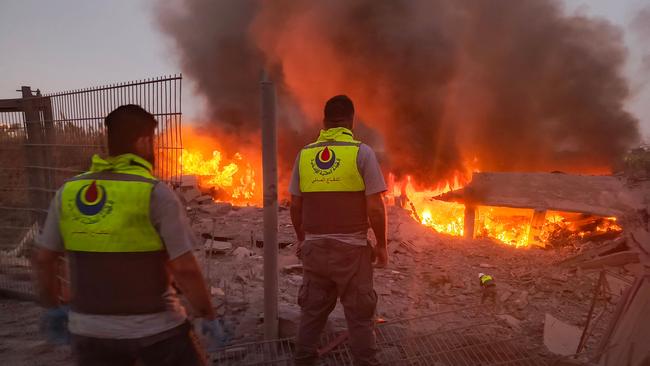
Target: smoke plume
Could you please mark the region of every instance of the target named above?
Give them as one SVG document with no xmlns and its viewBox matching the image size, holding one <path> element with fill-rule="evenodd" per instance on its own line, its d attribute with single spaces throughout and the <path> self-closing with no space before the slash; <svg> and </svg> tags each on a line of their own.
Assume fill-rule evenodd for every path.
<svg viewBox="0 0 650 366">
<path fill-rule="evenodd" d="M 557 2 L 549 0 L 438 1 L 420 0 L 383 1 L 367 0 L 305 1 L 282 0 L 266 1 L 226 1 L 186 0 L 158 8 L 161 28 L 171 37 L 178 51 L 183 72 L 195 81 L 199 92 L 207 98 L 212 126 L 230 140 L 254 144 L 259 132 L 259 80 L 261 68 L 267 68 L 278 85 L 282 160 L 290 167 L 299 148 L 314 138 L 320 125 L 323 104 L 330 96 L 345 93 L 355 101 L 359 131 L 363 137 L 380 136 L 371 144 L 380 151 L 386 169 L 399 175 L 410 174 L 420 183 L 433 184 L 466 174 L 473 169 L 496 171 L 522 170 L 533 171 L 562 170 L 576 172 L 608 171 L 616 161 L 639 137 L 637 121 L 622 108 L 630 90 L 620 71 L 626 57 L 621 31 L 606 21 L 579 16 L 566 16 Z"/>
</svg>

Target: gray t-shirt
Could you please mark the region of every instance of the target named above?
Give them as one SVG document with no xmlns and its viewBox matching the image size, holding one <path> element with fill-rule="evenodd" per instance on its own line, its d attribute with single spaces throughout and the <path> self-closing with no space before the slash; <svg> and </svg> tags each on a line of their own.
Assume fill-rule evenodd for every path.
<svg viewBox="0 0 650 366">
<path fill-rule="evenodd" d="M 388 189 L 387 188 L 379 163 L 373 150 L 368 145 L 360 144 L 357 158 L 357 166 L 364 182 L 366 196 L 384 192 Z M 306 233 L 306 240 L 314 240 L 327 238 L 337 240 L 348 244 L 364 246 L 367 245 L 367 230 L 354 233 L 317 234 Z M 293 168 L 289 191 L 293 196 L 301 196 L 299 164 L 300 154 L 298 154 Z"/>
<path fill-rule="evenodd" d="M 69 327 L 71 333 L 89 337 L 119 339 L 131 339 L 144 337 L 160 333 L 173 328 L 183 323 L 186 318 L 186 313 L 174 289 L 171 286 L 165 294 L 166 311 L 152 314 L 128 315 L 102 315 L 86 314 L 70 312 Z M 153 189 L 150 202 L 150 219 L 161 238 L 170 260 L 178 257 L 192 250 L 196 239 L 191 229 L 185 210 L 174 192 L 165 183 L 157 183 Z M 46 221 L 42 233 L 37 241 L 36 245 L 53 251 L 64 252 L 64 245 L 59 226 L 59 222 L 61 206 L 61 190 L 59 190 L 51 203 Z"/>
</svg>

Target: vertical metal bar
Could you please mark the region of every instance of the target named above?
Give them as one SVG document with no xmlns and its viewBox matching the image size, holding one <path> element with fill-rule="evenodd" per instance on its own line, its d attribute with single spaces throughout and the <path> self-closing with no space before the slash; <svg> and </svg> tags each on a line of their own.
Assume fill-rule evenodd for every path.
<svg viewBox="0 0 650 366">
<path fill-rule="evenodd" d="M 586 338 L 591 320 L 595 307 L 598 297 L 601 291 L 601 287 L 604 281 L 605 277 L 605 272 L 603 269 L 600 273 L 596 286 L 594 290 L 594 295 L 591 302 L 590 308 L 588 312 L 586 323 L 577 348 L 576 350 L 576 354 L 573 358 L 577 358 L 582 349 L 586 343 Z"/>
<path fill-rule="evenodd" d="M 263 200 L 264 212 L 264 334 L 266 340 L 275 339 L 278 335 L 278 246 L 277 242 L 278 228 L 277 171 L 276 101 L 274 84 L 268 78 L 267 73 L 263 72 L 261 84 L 261 109 L 262 131 L 263 171 L 264 196 Z"/>
<path fill-rule="evenodd" d="M 42 139 L 39 116 L 32 94 L 31 87 L 27 86 L 21 86 L 22 98 L 21 103 L 25 119 L 24 122 L 26 133 L 26 138 L 27 146 L 25 146 L 25 151 L 27 164 L 32 167 L 25 169 L 28 177 L 30 204 L 31 208 L 42 208 L 41 195 L 39 191 L 33 188 L 41 188 L 43 184 L 42 176 L 38 170 L 33 167 L 42 165 L 41 155 L 39 150 Z M 32 211 L 32 220 L 41 223 L 41 214 L 37 211 Z"/>
</svg>

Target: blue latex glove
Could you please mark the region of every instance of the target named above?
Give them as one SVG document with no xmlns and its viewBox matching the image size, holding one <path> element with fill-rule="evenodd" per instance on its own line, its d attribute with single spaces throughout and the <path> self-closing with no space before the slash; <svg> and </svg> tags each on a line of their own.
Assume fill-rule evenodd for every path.
<svg viewBox="0 0 650 366">
<path fill-rule="evenodd" d="M 207 337 L 208 347 L 208 351 L 213 351 L 219 348 L 224 348 L 229 339 L 223 319 L 217 319 L 211 320 L 203 319 L 202 324 L 202 334 Z"/>
<path fill-rule="evenodd" d="M 69 310 L 67 306 L 60 306 L 56 308 L 48 308 L 42 317 L 40 326 L 41 330 L 45 335 L 48 342 L 55 344 L 70 344 L 70 334 L 68 330 L 68 314 Z"/>
</svg>

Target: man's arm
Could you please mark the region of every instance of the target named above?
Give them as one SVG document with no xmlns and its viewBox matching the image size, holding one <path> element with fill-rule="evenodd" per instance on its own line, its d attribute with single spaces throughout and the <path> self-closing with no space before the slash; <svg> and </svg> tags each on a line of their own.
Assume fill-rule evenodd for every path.
<svg viewBox="0 0 650 366">
<path fill-rule="evenodd" d="M 169 257 L 168 266 L 169 271 L 198 316 L 211 320 L 215 318 L 215 313 L 211 303 L 210 293 L 207 288 L 205 280 L 198 264 L 192 252 L 195 243 L 195 239 L 183 206 L 174 192 L 166 185 L 159 183 L 152 192 L 151 207 L 151 215 L 152 223 L 161 237 Z"/>
<path fill-rule="evenodd" d="M 366 196 L 366 207 L 371 227 L 377 240 L 377 247 L 375 248 L 376 262 L 377 267 L 384 267 L 388 264 L 387 241 L 386 212 L 384 202 L 382 197 L 382 193 L 377 193 Z"/>
<path fill-rule="evenodd" d="M 205 318 L 209 320 L 215 319 L 215 314 L 204 278 L 196 260 L 192 252 L 187 252 L 174 259 L 169 262 L 169 269 L 179 287 L 199 317 Z"/>
<path fill-rule="evenodd" d="M 294 229 L 296 233 L 297 239 L 300 242 L 304 241 L 305 237 L 304 229 L 303 231 L 302 226 L 302 196 L 291 195 L 290 213 L 291 219 Z"/>
<path fill-rule="evenodd" d="M 364 180 L 365 185 L 366 203 L 366 208 L 371 227 L 377 240 L 377 246 L 375 249 L 376 263 L 376 267 L 384 267 L 388 264 L 387 241 L 386 211 L 382 195 L 387 189 L 380 166 L 378 162 L 375 154 L 369 146 L 361 144 L 359 151 L 357 163 Z"/>
<path fill-rule="evenodd" d="M 41 233 L 37 238 L 33 249 L 31 255 L 32 264 L 35 272 L 35 279 L 41 305 L 47 308 L 57 308 L 60 304 L 60 283 L 58 277 L 60 260 L 64 250 L 64 245 L 59 226 L 60 216 L 61 188 L 55 195 L 50 204 L 47 216 Z"/>
<path fill-rule="evenodd" d="M 55 308 L 59 306 L 59 297 L 58 266 L 61 253 L 43 248 L 35 247 L 32 253 L 32 261 L 33 267 L 36 273 L 35 276 L 39 293 L 39 298 L 42 305 L 46 308 Z"/>
</svg>

